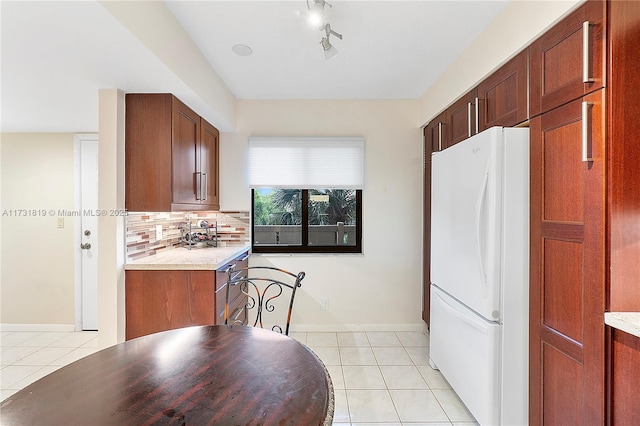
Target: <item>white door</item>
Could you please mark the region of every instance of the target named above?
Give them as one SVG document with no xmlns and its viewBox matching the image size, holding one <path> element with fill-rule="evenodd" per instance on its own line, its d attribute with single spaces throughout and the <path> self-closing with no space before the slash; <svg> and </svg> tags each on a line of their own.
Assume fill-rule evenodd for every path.
<svg viewBox="0 0 640 426">
<path fill-rule="evenodd" d="M 98 208 L 98 142 L 96 136 L 95 140 L 80 140 L 80 159 L 81 219 L 80 236 L 81 258 L 81 302 L 82 330 L 98 330 L 98 221 L 98 217 L 95 213 Z"/>
<path fill-rule="evenodd" d="M 448 293 L 479 314 L 492 321 L 500 321 L 500 267 L 501 239 L 500 235 L 501 211 L 501 190 L 502 170 L 500 166 L 502 155 L 502 128 L 494 127 L 433 155 L 432 160 L 431 263 L 431 282 Z"/>
</svg>

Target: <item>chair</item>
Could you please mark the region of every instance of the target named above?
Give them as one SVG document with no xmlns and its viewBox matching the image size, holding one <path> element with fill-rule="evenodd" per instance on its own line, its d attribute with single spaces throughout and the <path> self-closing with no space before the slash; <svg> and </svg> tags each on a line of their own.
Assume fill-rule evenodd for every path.
<svg viewBox="0 0 640 426">
<path fill-rule="evenodd" d="M 228 271 L 228 277 L 226 291 L 224 317 L 224 323 L 228 325 L 249 323 L 248 314 L 252 314 L 253 326 L 265 327 L 264 323 L 268 321 L 267 326 L 273 322 L 271 330 L 288 335 L 292 311 L 296 292 L 305 276 L 305 272 L 299 272 L 297 275 L 279 268 L 264 266 L 254 266 L 236 269 L 231 267 Z M 239 297 L 246 296 L 244 308 L 238 304 Z M 287 309 L 286 321 L 283 325 L 282 312 Z M 286 305 L 288 301 L 288 310 Z"/>
</svg>

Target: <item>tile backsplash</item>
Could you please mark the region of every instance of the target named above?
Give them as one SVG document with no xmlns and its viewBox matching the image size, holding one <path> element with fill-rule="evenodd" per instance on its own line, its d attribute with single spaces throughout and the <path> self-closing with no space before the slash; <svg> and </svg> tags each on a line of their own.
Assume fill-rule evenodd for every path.
<svg viewBox="0 0 640 426">
<path fill-rule="evenodd" d="M 180 226 L 189 220 L 194 228 L 199 220 L 206 220 L 210 223 L 217 222 L 217 247 L 241 246 L 249 243 L 250 227 L 250 215 L 248 211 L 223 212 L 213 211 L 203 211 L 201 212 L 128 212 L 126 219 L 126 251 L 127 261 L 135 260 L 152 255 L 162 251 L 170 250 L 182 247 Z M 162 226 L 162 237 L 157 239 L 156 230 L 158 225 Z"/>
</svg>

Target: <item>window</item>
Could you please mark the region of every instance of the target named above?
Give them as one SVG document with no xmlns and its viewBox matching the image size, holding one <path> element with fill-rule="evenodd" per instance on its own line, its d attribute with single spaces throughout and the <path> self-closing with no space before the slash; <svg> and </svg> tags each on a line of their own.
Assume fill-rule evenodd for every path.
<svg viewBox="0 0 640 426">
<path fill-rule="evenodd" d="M 362 253 L 362 191 L 364 184 L 364 138 L 250 138 L 249 143 L 249 182 L 252 189 L 252 248 L 254 253 Z"/>
<path fill-rule="evenodd" d="M 253 189 L 252 251 L 256 253 L 361 253 L 361 211 L 362 191 L 353 189 L 312 189 L 306 190 L 282 188 Z"/>
</svg>

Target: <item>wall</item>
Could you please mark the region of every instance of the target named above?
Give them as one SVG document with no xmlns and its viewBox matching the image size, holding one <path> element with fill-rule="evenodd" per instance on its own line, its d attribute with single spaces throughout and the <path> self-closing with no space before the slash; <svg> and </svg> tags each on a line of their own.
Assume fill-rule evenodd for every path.
<svg viewBox="0 0 640 426">
<path fill-rule="evenodd" d="M 0 324 L 41 324 L 74 326 L 74 227 L 73 218 L 65 217 L 64 228 L 57 228 L 57 211 L 61 209 L 72 210 L 74 206 L 74 140 L 72 134 L 6 134 L 1 135 L 1 213 L 2 235 L 0 261 L 2 265 L 1 280 L 1 305 Z M 15 209 L 35 209 L 29 213 L 17 211 Z M 50 214 L 49 210 L 55 210 L 56 214 Z"/>
<path fill-rule="evenodd" d="M 98 338 L 100 347 L 103 348 L 124 341 L 125 333 L 125 275 L 124 271 L 125 255 L 125 225 L 123 216 L 100 216 L 98 220 L 98 233 L 99 237 L 98 248 Z M 99 125 L 98 158 L 98 177 L 99 185 L 98 208 L 107 211 L 113 209 L 124 210 L 125 206 L 124 188 L 125 172 L 124 142 L 125 136 L 125 97 L 122 91 L 115 89 L 100 89 L 98 103 Z"/>
<path fill-rule="evenodd" d="M 292 325 L 293 329 L 320 330 L 368 329 L 422 329 L 421 313 L 422 135 L 417 124 L 417 101 L 239 101 L 237 112 L 237 133 L 221 133 L 221 207 L 225 210 L 250 210 L 251 197 L 247 182 L 246 158 L 248 136 L 361 136 L 365 137 L 366 186 L 363 192 L 363 255 L 298 255 L 294 256 L 252 255 L 252 264 L 269 264 L 295 271 L 304 270 L 307 274 L 298 297 Z M 321 312 L 319 300 L 328 297 L 330 310 Z"/>
</svg>

